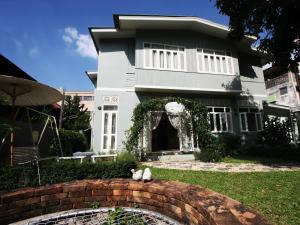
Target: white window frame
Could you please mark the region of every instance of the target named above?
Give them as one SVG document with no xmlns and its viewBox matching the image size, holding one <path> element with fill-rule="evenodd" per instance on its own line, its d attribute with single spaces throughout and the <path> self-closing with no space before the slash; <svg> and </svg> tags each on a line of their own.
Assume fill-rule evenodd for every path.
<svg viewBox="0 0 300 225">
<path fill-rule="evenodd" d="M 102 121 L 101 138 L 101 147 L 100 149 L 104 151 L 115 150 L 117 149 L 118 131 L 118 105 L 112 104 L 106 104 L 102 105 Z M 115 113 L 116 115 L 116 120 L 115 135 L 114 133 L 115 139 L 115 147 L 113 150 L 111 147 L 111 136 L 112 138 L 113 134 L 111 134 L 111 124 L 112 114 Z M 104 125 L 105 113 L 107 113 L 109 114 L 108 121 L 108 128 L 107 126 L 108 133 L 106 134 L 104 134 Z M 115 110 L 104 110 L 104 106 L 117 106 L 117 109 Z M 108 144 L 107 148 L 104 148 L 104 136 L 106 135 L 109 137 L 107 142 Z"/>
<path fill-rule="evenodd" d="M 175 45 L 166 44 L 149 42 L 143 42 L 143 67 L 146 69 L 166 70 L 173 71 L 187 71 L 186 51 L 186 50 L 185 46 Z M 178 57 L 178 61 L 179 65 L 178 68 L 180 69 L 174 69 L 174 61 L 175 60 L 171 60 L 171 68 L 167 68 L 167 52 L 177 53 Z M 157 55 L 157 59 L 156 59 L 159 66 L 160 59 L 159 56 L 159 52 L 162 51 L 164 52 L 164 64 L 163 68 L 159 67 L 160 66 L 154 67 L 153 66 L 153 50 L 156 50 L 158 54 Z M 149 66 L 145 66 L 147 65 L 146 60 L 146 51 L 145 44 L 149 44 L 151 46 L 147 49 L 150 50 L 149 57 Z M 183 51 L 184 61 L 184 67 L 182 70 L 181 66 L 180 53 L 182 53 Z M 165 47 L 162 49 L 156 49 L 152 48 L 152 45 L 161 45 Z M 168 47 L 177 48 L 178 50 L 175 50 L 167 49 L 166 46 Z M 181 51 L 178 49 L 182 48 L 185 50 Z M 170 55 L 172 55 L 172 59 L 173 59 L 173 54 Z"/>
<path fill-rule="evenodd" d="M 262 113 L 258 108 L 252 107 L 240 107 L 239 106 L 238 111 L 240 108 L 247 109 L 247 112 L 239 112 L 239 116 L 240 128 L 241 132 L 259 132 L 263 130 L 263 122 Z M 247 114 L 250 113 L 254 114 L 256 125 L 256 131 L 249 131 L 248 125 L 248 121 Z M 242 127 L 242 116 L 240 115 L 244 115 L 245 119 L 246 126 L 246 130 L 245 131 Z M 261 129 L 258 129 L 259 126 L 258 125 L 259 122 L 257 118 L 257 114 L 258 116 L 259 114 L 260 120 Z M 257 112 L 250 112 L 250 109 L 256 109 L 259 111 Z"/>
<path fill-rule="evenodd" d="M 232 115 L 232 111 L 231 107 L 213 106 L 207 106 L 207 108 L 211 108 L 212 110 L 212 112 L 208 112 L 209 117 L 208 119 L 209 125 L 210 123 L 210 117 L 211 113 L 213 115 L 214 125 L 214 130 L 211 130 L 212 133 L 233 133 L 233 124 Z M 221 115 L 224 114 L 226 119 L 226 122 L 227 130 L 223 130 L 223 125 L 221 120 L 220 126 L 221 130 L 219 131 L 217 130 L 216 119 L 216 114 L 220 114 L 220 120 L 222 117 Z M 222 112 L 214 112 L 215 107 L 216 108 L 223 108 L 224 111 Z M 231 130 L 229 130 L 229 126 L 228 115 L 230 116 L 230 124 Z M 230 111 L 228 113 L 226 110 L 227 107 Z"/>
<path fill-rule="evenodd" d="M 201 48 L 197 48 L 196 56 L 197 62 L 197 70 L 199 73 L 203 73 L 220 74 L 233 75 L 235 74 L 234 67 L 234 62 L 233 64 L 234 59 L 232 56 L 232 52 L 230 51 L 226 51 L 209 49 Z M 215 70 L 213 73 L 211 70 L 211 64 L 209 60 L 208 62 L 209 70 L 207 71 L 204 70 L 204 55 L 206 55 L 208 56 L 208 60 L 212 55 L 214 59 L 214 66 Z M 221 61 L 222 57 L 225 57 L 227 68 L 227 72 L 225 73 L 223 69 L 223 64 L 220 62 L 221 72 L 217 72 L 217 68 L 216 57 L 220 57 L 220 59 Z M 215 53 L 217 52 L 222 52 L 223 54 L 224 55 L 219 55 Z M 203 53 L 203 51 L 210 51 L 214 53 Z M 229 65 L 231 68 L 232 73 L 229 73 Z M 201 60 L 202 70 L 200 67 L 200 59 Z M 229 58 L 231 59 L 231 63 L 229 63 Z M 229 57 L 227 54 L 228 52 L 230 55 Z"/>
</svg>

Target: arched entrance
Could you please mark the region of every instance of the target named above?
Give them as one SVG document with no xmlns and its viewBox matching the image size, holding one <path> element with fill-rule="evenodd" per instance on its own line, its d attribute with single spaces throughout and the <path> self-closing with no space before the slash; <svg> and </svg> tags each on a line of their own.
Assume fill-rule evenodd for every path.
<svg viewBox="0 0 300 225">
<path fill-rule="evenodd" d="M 152 130 L 152 151 L 176 150 L 180 150 L 179 139 L 178 130 L 174 128 L 170 122 L 168 117 L 166 113 L 164 112 L 161 117 L 159 124 L 156 129 Z"/>
</svg>

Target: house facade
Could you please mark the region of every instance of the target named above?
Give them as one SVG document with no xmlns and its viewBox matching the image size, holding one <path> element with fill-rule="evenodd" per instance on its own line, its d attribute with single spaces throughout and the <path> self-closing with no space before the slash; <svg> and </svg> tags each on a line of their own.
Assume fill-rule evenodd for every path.
<svg viewBox="0 0 300 225">
<path fill-rule="evenodd" d="M 227 39 L 229 31 L 227 27 L 196 17 L 159 16 L 135 15 L 114 15 L 114 28 L 104 28 L 94 27 L 89 29 L 99 56 L 98 61 L 98 70 L 96 74 L 88 74 L 95 86 L 95 98 L 92 145 L 93 150 L 97 153 L 103 154 L 124 148 L 124 141 L 126 141 L 126 132 L 132 124 L 131 119 L 134 108 L 139 103 L 151 98 L 160 98 L 171 96 L 193 99 L 202 103 L 208 107 L 210 127 L 213 133 L 230 133 L 244 136 L 245 138 L 255 136 L 256 132 L 262 130 L 262 103 L 266 98 L 266 92 L 262 68 L 262 55 L 251 48 L 251 44 L 256 40 L 252 37 L 247 37 L 238 43 Z M 147 143 L 148 151 L 175 150 L 186 150 L 186 146 L 178 138 L 178 128 L 172 122 L 169 116 L 162 113 L 158 118 L 157 124 L 151 128 L 150 137 L 151 141 Z M 194 150 L 193 143 L 189 149 Z"/>
</svg>

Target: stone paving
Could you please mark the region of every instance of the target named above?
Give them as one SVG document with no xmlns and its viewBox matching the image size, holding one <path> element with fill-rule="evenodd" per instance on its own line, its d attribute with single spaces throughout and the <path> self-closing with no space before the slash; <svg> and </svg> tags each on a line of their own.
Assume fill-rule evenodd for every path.
<svg viewBox="0 0 300 225">
<path fill-rule="evenodd" d="M 260 172 L 281 171 L 289 171 L 300 170 L 300 163 L 291 163 L 269 164 L 265 164 L 243 163 L 208 163 L 192 160 L 188 161 L 161 161 L 143 162 L 142 164 L 146 166 L 159 168 L 172 169 L 184 170 L 203 171 L 231 172 Z"/>
</svg>

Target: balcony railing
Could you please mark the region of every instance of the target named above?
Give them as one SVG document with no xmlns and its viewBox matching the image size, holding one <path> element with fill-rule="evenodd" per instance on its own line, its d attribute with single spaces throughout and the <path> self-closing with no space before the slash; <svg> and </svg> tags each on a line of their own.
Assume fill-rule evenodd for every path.
<svg viewBox="0 0 300 225">
<path fill-rule="evenodd" d="M 136 81 L 135 86 L 136 90 L 150 90 L 154 89 L 167 90 L 178 90 L 196 92 L 224 92 L 239 93 L 242 91 L 240 77 L 236 75 L 213 74 L 199 73 L 182 72 L 164 71 L 144 69 L 136 69 Z"/>
<path fill-rule="evenodd" d="M 284 83 L 288 83 L 289 81 L 288 73 L 284 74 L 270 80 L 268 80 L 265 82 L 267 90 L 268 89 Z"/>
</svg>

